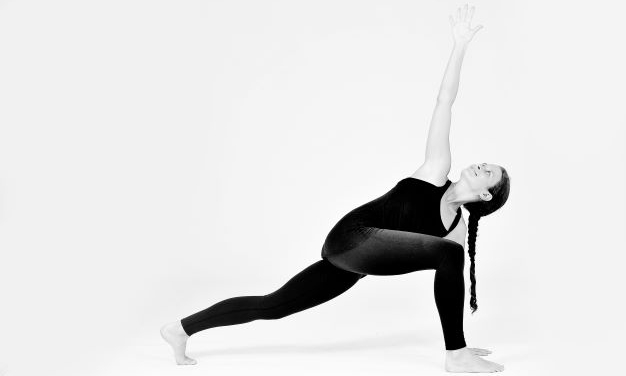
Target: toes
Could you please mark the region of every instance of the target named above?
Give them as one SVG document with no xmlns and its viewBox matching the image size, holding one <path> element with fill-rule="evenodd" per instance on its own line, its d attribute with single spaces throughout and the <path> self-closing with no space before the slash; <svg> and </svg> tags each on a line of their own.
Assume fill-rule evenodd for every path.
<svg viewBox="0 0 626 376">
<path fill-rule="evenodd" d="M 191 358 L 185 357 L 185 358 L 178 362 L 176 362 L 180 365 L 194 365 L 198 362 L 196 360 Z"/>
</svg>

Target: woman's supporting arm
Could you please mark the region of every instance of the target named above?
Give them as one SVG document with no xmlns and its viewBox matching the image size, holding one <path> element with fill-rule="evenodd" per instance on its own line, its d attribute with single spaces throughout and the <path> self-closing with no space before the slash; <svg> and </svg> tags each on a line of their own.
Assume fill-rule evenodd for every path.
<svg viewBox="0 0 626 376">
<path fill-rule="evenodd" d="M 451 108 L 457 96 L 461 68 L 466 49 L 476 32 L 482 28 L 480 25 L 472 29 L 470 23 L 474 10 L 473 6 L 470 10 L 467 5 L 458 9 L 456 18 L 449 16 L 454 38 L 454 43 L 439 91 L 436 104 L 431 121 L 427 141 L 424 169 L 429 170 L 433 174 L 447 176 L 451 163 L 451 156 L 449 138 L 451 119 Z"/>
</svg>

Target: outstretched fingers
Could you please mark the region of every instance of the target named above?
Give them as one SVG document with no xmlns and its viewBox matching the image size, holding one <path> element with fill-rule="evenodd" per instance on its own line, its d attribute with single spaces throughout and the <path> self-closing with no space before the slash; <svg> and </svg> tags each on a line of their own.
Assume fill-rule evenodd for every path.
<svg viewBox="0 0 626 376">
<path fill-rule="evenodd" d="M 478 348 L 468 348 L 472 354 L 482 356 L 486 356 L 492 353 L 491 352 L 491 351 L 486 349 Z"/>
<path fill-rule="evenodd" d="M 465 4 L 464 6 L 458 7 L 456 12 L 448 17 L 452 25 L 456 23 L 471 23 L 475 10 L 475 6 L 469 6 L 469 4 Z"/>
<path fill-rule="evenodd" d="M 479 31 L 479 30 L 483 28 L 483 25 L 477 25 L 477 26 L 472 29 L 471 29 L 473 34 L 474 34 Z"/>
<path fill-rule="evenodd" d="M 472 20 L 475 9 L 475 8 L 473 5 L 469 10 L 468 16 L 467 19 L 468 23 L 471 23 L 471 19 Z"/>
<path fill-rule="evenodd" d="M 472 40 L 472 39 L 477 32 L 483 28 L 483 25 L 478 25 L 472 28 L 471 24 L 475 11 L 475 7 L 466 3 L 466 4 L 457 8 L 456 12 L 450 15 L 449 19 L 453 33 L 454 38 L 456 42 L 466 43 Z"/>
</svg>

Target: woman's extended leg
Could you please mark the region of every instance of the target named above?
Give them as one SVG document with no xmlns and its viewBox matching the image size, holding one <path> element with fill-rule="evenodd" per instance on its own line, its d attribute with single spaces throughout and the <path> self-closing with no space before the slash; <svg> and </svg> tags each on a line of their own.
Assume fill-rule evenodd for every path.
<svg viewBox="0 0 626 376">
<path fill-rule="evenodd" d="M 369 227 L 370 233 L 368 239 L 348 251 L 327 255 L 330 262 L 342 269 L 348 270 L 355 273 L 377 275 L 398 275 L 420 270 L 431 269 L 436 270 L 434 282 L 434 295 L 442 326 L 445 343 L 447 350 L 454 350 L 466 347 L 463 329 L 464 282 L 463 270 L 464 266 L 464 248 L 456 242 L 434 236 L 417 233 Z"/>
<path fill-rule="evenodd" d="M 261 296 L 245 296 L 230 298 L 219 302 L 201 311 L 177 321 L 164 325 L 161 329 L 161 336 L 173 347 L 176 363 L 182 365 L 193 365 L 197 362 L 185 355 L 186 345 L 189 336 L 202 330 L 215 327 L 239 324 L 261 319 L 278 319 L 318 305 L 332 299 L 346 291 L 365 275 L 340 269 L 333 265 L 325 258 L 311 265 L 290 279 L 287 283 L 277 290 L 267 295 Z"/>
<path fill-rule="evenodd" d="M 365 275 L 340 269 L 329 263 L 325 258 L 309 266 L 293 277 L 275 292 L 262 296 L 244 296 L 229 298 L 182 319 L 181 323 L 184 330 L 188 336 L 203 330 L 215 327 L 239 324 L 261 319 L 265 320 L 278 319 L 321 304 L 341 294 L 350 288 Z"/>
</svg>

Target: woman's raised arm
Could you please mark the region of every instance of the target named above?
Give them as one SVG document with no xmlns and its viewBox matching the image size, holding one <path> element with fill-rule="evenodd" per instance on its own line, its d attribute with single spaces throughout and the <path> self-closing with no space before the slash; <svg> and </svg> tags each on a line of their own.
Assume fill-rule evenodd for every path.
<svg viewBox="0 0 626 376">
<path fill-rule="evenodd" d="M 450 170 L 451 156 L 449 138 L 451 119 L 451 108 L 456 98 L 459 84 L 461 66 L 466 49 L 476 32 L 481 29 L 481 24 L 471 29 L 470 24 L 474 11 L 474 7 L 468 8 L 467 4 L 457 10 L 455 17 L 449 16 L 454 39 L 454 44 L 444 75 L 437 98 L 436 104 L 430 125 L 427 141 L 425 161 L 420 169 L 429 176 L 437 175 L 444 180 Z"/>
</svg>

